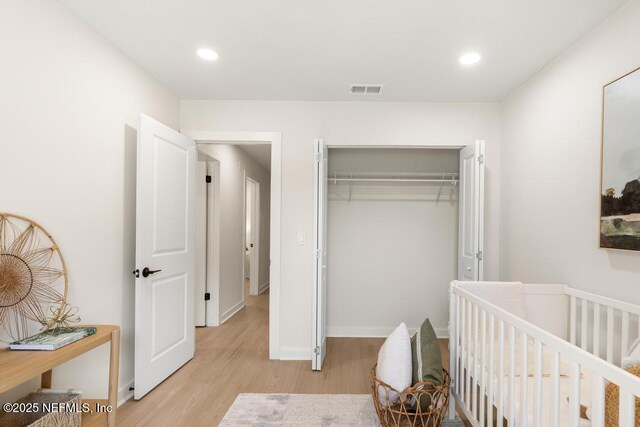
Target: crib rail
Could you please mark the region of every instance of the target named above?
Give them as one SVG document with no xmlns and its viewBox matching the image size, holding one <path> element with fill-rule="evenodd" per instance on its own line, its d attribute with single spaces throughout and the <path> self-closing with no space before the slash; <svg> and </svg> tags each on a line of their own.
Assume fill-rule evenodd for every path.
<svg viewBox="0 0 640 427">
<path fill-rule="evenodd" d="M 450 366 L 453 398 L 450 403 L 449 418 L 455 417 L 455 400 L 473 426 L 493 426 L 495 421 L 499 426 L 505 418 L 509 426 L 580 426 L 580 398 L 582 373 L 589 371 L 592 379 L 591 396 L 591 423 L 595 426 L 604 426 L 605 380 L 620 386 L 619 426 L 633 426 L 635 417 L 635 396 L 640 396 L 640 379 L 584 349 L 558 337 L 500 308 L 475 294 L 471 284 L 453 281 L 450 290 Z M 573 314 L 579 301 L 588 301 L 587 307 L 596 307 L 592 304 L 637 315 L 635 306 L 570 289 Z M 561 402 L 561 364 L 568 369 L 568 415 L 565 402 Z M 544 349 L 552 365 L 547 388 L 543 387 Z M 576 338 L 576 321 L 571 325 L 572 337 Z M 516 361 L 521 365 L 516 373 Z M 549 409 L 545 414 L 542 410 L 543 406 Z M 520 388 L 516 397 L 516 384 Z"/>
<path fill-rule="evenodd" d="M 607 362 L 619 365 L 629 346 L 640 334 L 640 306 L 567 287 L 566 292 L 570 299 L 569 341 L 596 356 L 605 358 Z"/>
</svg>

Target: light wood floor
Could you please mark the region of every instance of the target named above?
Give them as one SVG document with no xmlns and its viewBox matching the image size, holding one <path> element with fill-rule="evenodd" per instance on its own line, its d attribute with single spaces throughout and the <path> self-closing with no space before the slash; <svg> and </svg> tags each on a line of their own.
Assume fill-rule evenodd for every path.
<svg viewBox="0 0 640 427">
<path fill-rule="evenodd" d="M 287 393 L 370 393 L 369 371 L 376 361 L 378 351 L 384 340 L 371 338 L 328 338 L 328 351 L 323 369 L 319 372 L 311 371 L 311 361 L 269 361 L 268 356 L 268 291 L 258 296 L 249 296 L 247 290 L 246 295 L 247 306 L 219 328 L 197 328 L 196 333 L 196 350 L 194 359 L 188 363 L 139 401 L 128 400 L 118 411 L 118 425 L 125 426 L 212 426 L 218 424 L 238 394 L 244 392 Z M 443 360 L 448 361 L 446 341 L 442 340 Z"/>
</svg>

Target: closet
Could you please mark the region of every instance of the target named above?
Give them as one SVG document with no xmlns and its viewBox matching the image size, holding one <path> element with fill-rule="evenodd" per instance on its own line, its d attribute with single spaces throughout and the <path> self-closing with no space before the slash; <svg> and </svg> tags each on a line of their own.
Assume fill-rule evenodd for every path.
<svg viewBox="0 0 640 427">
<path fill-rule="evenodd" d="M 417 328 L 427 315 L 439 336 L 447 336 L 449 282 L 455 279 L 482 280 L 482 231 L 483 141 L 477 141 L 465 147 L 422 147 L 400 148 L 376 147 L 327 147 L 322 140 L 316 140 L 316 205 L 315 226 L 314 346 L 313 369 L 320 370 L 327 351 L 326 337 L 385 337 L 403 320 L 410 329 Z"/>
</svg>

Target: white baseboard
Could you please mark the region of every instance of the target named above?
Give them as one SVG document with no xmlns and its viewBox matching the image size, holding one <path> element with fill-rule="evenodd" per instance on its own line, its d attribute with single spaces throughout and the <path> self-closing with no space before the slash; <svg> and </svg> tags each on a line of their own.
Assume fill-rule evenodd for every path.
<svg viewBox="0 0 640 427">
<path fill-rule="evenodd" d="M 305 348 L 281 347 L 279 351 L 279 360 L 311 360 L 311 348 Z"/>
<path fill-rule="evenodd" d="M 434 328 L 437 338 L 442 339 L 448 339 L 449 337 L 449 333 L 448 328 Z"/>
<path fill-rule="evenodd" d="M 220 326 L 232 317 L 239 311 L 243 308 L 245 307 L 245 303 L 244 299 L 243 299 L 224 313 L 222 315 L 220 319 Z"/>
<path fill-rule="evenodd" d="M 386 338 L 396 327 L 333 327 L 329 326 L 327 329 L 327 337 L 351 337 L 374 338 Z M 447 328 L 434 328 L 437 338 L 448 338 L 448 332 Z M 411 336 L 417 329 L 417 327 L 408 327 Z"/>
<path fill-rule="evenodd" d="M 259 294 L 261 294 L 269 288 L 270 284 L 270 282 L 268 281 L 263 284 L 259 286 L 258 293 Z"/>
<path fill-rule="evenodd" d="M 121 387 L 118 392 L 118 407 L 119 407 L 127 401 L 133 398 L 134 392 L 134 391 L 129 389 L 134 386 L 134 380 L 133 379 L 129 381 L 128 381 L 125 386 Z"/>
</svg>

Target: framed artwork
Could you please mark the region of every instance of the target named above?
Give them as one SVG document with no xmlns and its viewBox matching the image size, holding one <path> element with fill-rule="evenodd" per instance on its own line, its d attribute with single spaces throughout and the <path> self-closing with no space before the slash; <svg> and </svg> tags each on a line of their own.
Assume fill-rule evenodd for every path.
<svg viewBox="0 0 640 427">
<path fill-rule="evenodd" d="M 603 89 L 603 111 L 601 181 L 600 247 L 607 248 L 640 251 L 640 68 L 608 84 Z"/>
</svg>

